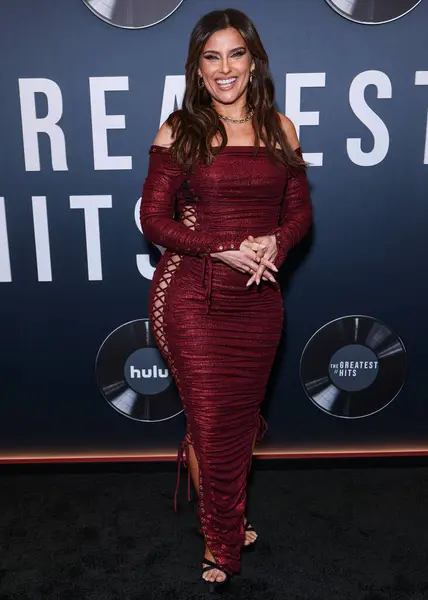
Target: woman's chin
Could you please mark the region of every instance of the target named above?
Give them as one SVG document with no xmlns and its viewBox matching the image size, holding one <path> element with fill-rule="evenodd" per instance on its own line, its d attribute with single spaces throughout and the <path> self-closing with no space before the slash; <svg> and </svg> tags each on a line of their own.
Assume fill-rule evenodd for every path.
<svg viewBox="0 0 428 600">
<path fill-rule="evenodd" d="M 232 93 L 225 92 L 217 93 L 212 95 L 212 99 L 216 102 L 220 104 L 227 105 L 232 105 L 237 102 L 239 101 L 242 96 L 242 93 L 238 95 L 235 91 Z"/>
</svg>

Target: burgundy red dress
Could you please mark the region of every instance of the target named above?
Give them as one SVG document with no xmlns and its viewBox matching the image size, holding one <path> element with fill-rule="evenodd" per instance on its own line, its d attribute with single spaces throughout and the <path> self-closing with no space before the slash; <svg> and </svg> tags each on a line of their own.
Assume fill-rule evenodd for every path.
<svg viewBox="0 0 428 600">
<path fill-rule="evenodd" d="M 237 248 L 249 236 L 275 234 L 279 251 L 275 263 L 278 268 L 283 262 L 290 248 L 297 244 L 311 226 L 312 212 L 308 184 L 304 170 L 287 169 L 270 159 L 266 148 L 261 147 L 255 155 L 252 147 L 225 146 L 209 166 L 199 163 L 187 174 L 176 164 L 169 149 L 154 145 L 150 149 L 149 169 L 143 188 L 141 207 L 141 224 L 146 239 L 166 249 L 156 268 L 149 294 L 149 318 L 158 347 L 168 366 L 179 391 L 187 421 L 186 436 L 179 449 L 179 466 L 184 453 L 188 456 L 188 443 L 193 445 L 200 471 L 198 512 L 205 541 L 218 565 L 232 575 L 240 570 L 240 554 L 245 538 L 243 517 L 246 503 L 246 481 L 251 462 L 253 442 L 262 438 L 266 425 L 260 414 L 260 408 L 281 335 L 283 323 L 283 301 L 279 285 L 268 282 L 245 287 L 250 275 L 239 272 L 209 254 Z"/>
</svg>

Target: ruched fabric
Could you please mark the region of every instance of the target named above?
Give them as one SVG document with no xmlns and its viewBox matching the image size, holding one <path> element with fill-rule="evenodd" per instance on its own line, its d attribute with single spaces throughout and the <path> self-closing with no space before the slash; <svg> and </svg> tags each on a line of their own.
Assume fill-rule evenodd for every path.
<svg viewBox="0 0 428 600">
<path fill-rule="evenodd" d="M 260 411 L 283 327 L 283 303 L 279 285 L 268 282 L 246 287 L 249 275 L 236 271 L 211 254 L 225 250 L 238 250 L 242 241 L 249 236 L 276 235 L 278 249 L 277 267 L 283 263 L 290 248 L 297 244 L 311 226 L 312 211 L 305 171 L 286 169 L 270 159 L 266 149 L 262 147 L 255 153 L 253 148 L 228 146 L 217 155 L 210 166 L 199 164 L 187 173 L 174 163 L 171 153 L 166 147 L 151 146 L 148 174 L 142 190 L 141 225 L 146 239 L 166 249 L 156 268 L 149 294 L 149 317 L 159 350 L 167 363 L 178 389 L 187 421 L 186 437 L 180 444 L 177 457 L 179 473 L 182 461 L 187 467 L 189 444 L 193 446 L 199 466 L 198 514 L 205 541 L 218 565 L 231 575 L 240 571 L 240 551 L 245 543 L 244 514 L 246 503 L 246 483 L 251 461 L 254 440 L 261 441 L 267 426 Z"/>
</svg>

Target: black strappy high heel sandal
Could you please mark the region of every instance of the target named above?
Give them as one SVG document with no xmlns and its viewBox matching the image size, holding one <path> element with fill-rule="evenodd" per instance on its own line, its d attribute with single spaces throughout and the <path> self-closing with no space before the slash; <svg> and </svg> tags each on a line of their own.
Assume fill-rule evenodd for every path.
<svg viewBox="0 0 428 600">
<path fill-rule="evenodd" d="M 231 576 L 221 568 L 214 562 L 208 559 L 204 558 L 202 564 L 208 565 L 202 568 L 202 573 L 215 569 L 223 572 L 226 576 L 225 581 L 216 581 L 212 582 L 202 578 L 203 581 L 209 585 L 209 592 L 214 594 L 221 593 L 226 590 L 230 581 Z"/>
</svg>

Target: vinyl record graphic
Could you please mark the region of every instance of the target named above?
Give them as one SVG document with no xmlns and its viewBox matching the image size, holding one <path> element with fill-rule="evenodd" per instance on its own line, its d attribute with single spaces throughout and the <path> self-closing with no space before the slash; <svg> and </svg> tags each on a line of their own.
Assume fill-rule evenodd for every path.
<svg viewBox="0 0 428 600">
<path fill-rule="evenodd" d="M 173 418 L 183 411 L 178 392 L 164 360 L 156 347 L 149 320 L 145 319 L 139 319 L 122 325 L 109 334 L 102 344 L 97 354 L 95 368 L 97 384 L 102 394 L 111 407 L 124 416 L 143 422 L 158 422 Z"/>
<path fill-rule="evenodd" d="M 130 29 L 137 29 L 149 27 L 157 24 L 171 15 L 182 4 L 183 0 L 83 0 L 84 4 L 98 17 L 102 20 L 110 24 L 121 28 Z"/>
<path fill-rule="evenodd" d="M 407 354 L 403 343 L 399 336 L 383 323 L 369 316 L 353 315 L 339 318 L 326 324 L 315 333 L 307 343 L 303 351 L 300 364 L 300 377 L 306 394 L 318 408 L 333 416 L 345 418 L 359 418 L 368 416 L 383 409 L 395 399 L 404 385 L 407 371 Z"/>
<path fill-rule="evenodd" d="M 328 4 L 342 16 L 357 23 L 374 25 L 386 23 L 397 19 L 404 16 L 416 7 L 423 0 L 326 0 Z"/>
</svg>

